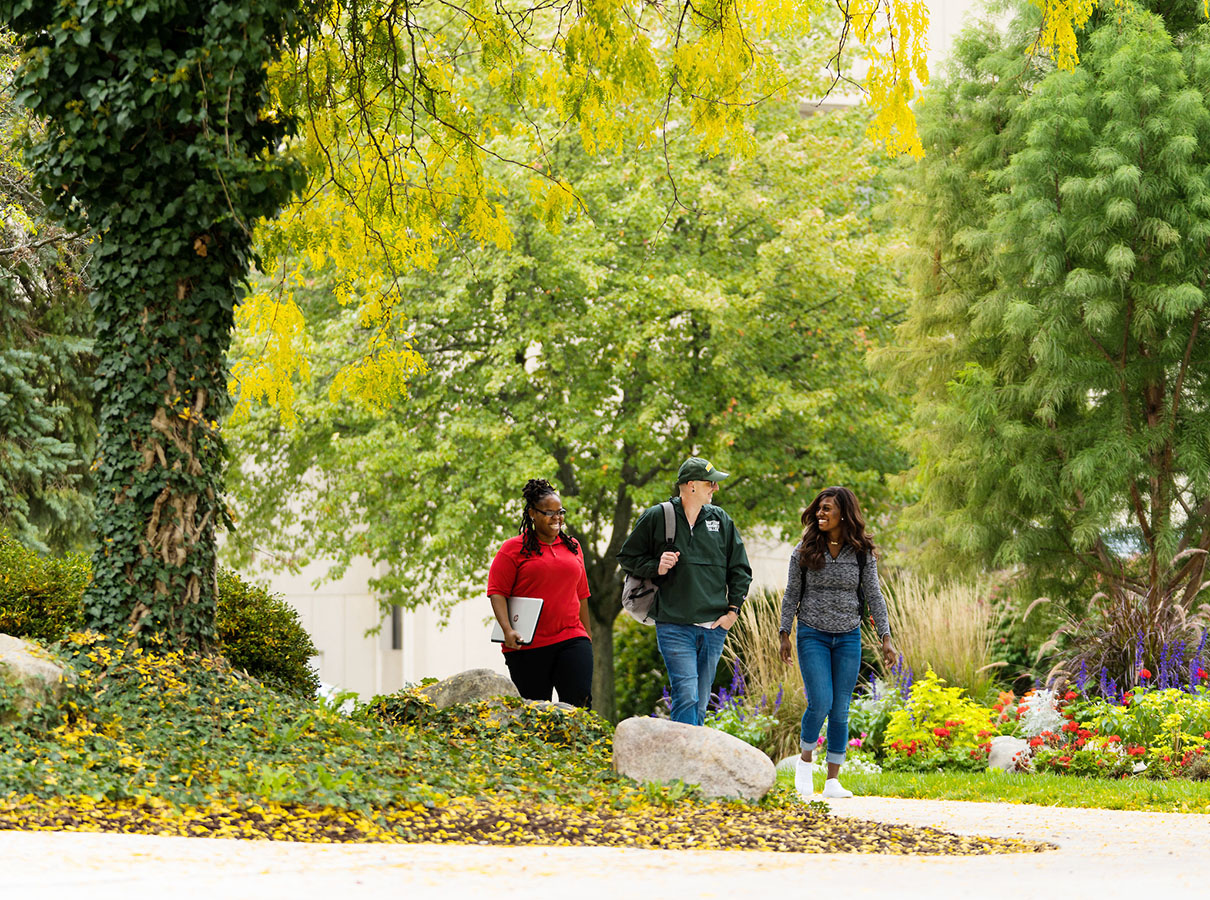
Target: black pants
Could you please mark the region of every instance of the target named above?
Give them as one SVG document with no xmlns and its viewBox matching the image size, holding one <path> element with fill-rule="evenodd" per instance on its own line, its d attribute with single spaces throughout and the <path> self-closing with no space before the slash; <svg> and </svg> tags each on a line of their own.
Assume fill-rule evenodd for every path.
<svg viewBox="0 0 1210 900">
<path fill-rule="evenodd" d="M 590 707 L 593 663 L 592 642 L 586 637 L 577 637 L 542 647 L 516 650 L 504 654 L 511 678 L 523 699 L 551 701 L 553 689 L 558 692 L 558 700 L 580 707 Z"/>
</svg>

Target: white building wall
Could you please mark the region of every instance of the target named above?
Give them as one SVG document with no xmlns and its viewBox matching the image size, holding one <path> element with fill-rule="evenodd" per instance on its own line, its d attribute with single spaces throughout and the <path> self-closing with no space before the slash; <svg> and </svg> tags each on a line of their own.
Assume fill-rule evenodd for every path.
<svg viewBox="0 0 1210 900">
<path fill-rule="evenodd" d="M 467 601 L 453 608 L 447 625 L 441 626 L 438 611 L 427 607 L 403 612 L 399 646 L 395 648 L 391 617 L 383 614 L 367 584 L 375 572 L 368 559 L 355 559 L 341 579 L 317 584 L 329 566 L 323 561 L 312 563 L 296 574 L 266 574 L 271 590 L 282 595 L 294 608 L 320 652 L 313 660 L 322 682 L 342 690 L 354 691 L 363 698 L 396 691 L 404 685 L 428 677 L 442 678 L 470 668 L 489 668 L 506 675 L 499 646 L 490 642 L 491 625 L 484 622 L 491 609 L 485 596 L 481 602 Z M 382 624 L 378 634 L 366 633 Z"/>
</svg>

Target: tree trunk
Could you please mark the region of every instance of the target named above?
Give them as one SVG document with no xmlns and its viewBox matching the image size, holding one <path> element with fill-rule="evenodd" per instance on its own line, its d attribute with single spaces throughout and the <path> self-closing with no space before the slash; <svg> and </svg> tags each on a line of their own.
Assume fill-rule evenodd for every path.
<svg viewBox="0 0 1210 900">
<path fill-rule="evenodd" d="M 593 710 L 611 722 L 616 722 L 616 695 L 614 677 L 613 638 L 613 619 L 606 622 L 599 618 L 594 610 L 590 618 L 593 647 L 593 663 L 592 706 Z"/>
<path fill-rule="evenodd" d="M 589 603 L 590 625 L 594 658 L 592 692 L 592 709 L 611 722 L 615 722 L 617 717 L 613 645 L 613 624 L 621 610 L 621 576 L 619 567 L 611 555 L 601 556 L 585 549 L 585 561 L 591 595 Z"/>
<path fill-rule="evenodd" d="M 113 288 L 114 266 L 99 265 L 96 295 L 99 422 L 100 429 L 94 579 L 86 597 L 86 621 L 91 628 L 138 642 L 151 638 L 175 649 L 207 651 L 215 646 L 214 618 L 217 599 L 215 532 L 222 511 L 223 449 L 218 427 L 228 410 L 225 357 L 233 321 L 234 289 L 229 265 L 212 265 L 188 246 L 182 254 L 181 277 L 170 297 L 156 296 L 155 285 L 128 283 L 126 292 Z M 127 249 L 148 235 L 108 235 Z M 123 254 L 124 269 L 139 253 L 128 251 Z M 154 272 L 154 258 L 139 261 Z"/>
</svg>

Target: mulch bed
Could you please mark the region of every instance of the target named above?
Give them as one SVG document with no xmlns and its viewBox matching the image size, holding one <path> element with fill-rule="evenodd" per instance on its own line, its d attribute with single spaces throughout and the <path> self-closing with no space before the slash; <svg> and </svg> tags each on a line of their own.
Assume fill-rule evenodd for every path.
<svg viewBox="0 0 1210 900">
<path fill-rule="evenodd" d="M 751 850 L 811 853 L 855 853 L 953 855 L 1036 852 L 1055 848 L 1052 844 L 958 835 L 934 829 L 830 817 L 825 811 L 810 808 L 766 809 L 719 803 L 686 803 L 630 809 L 555 807 L 528 803 L 460 799 L 442 807 L 414 804 L 363 812 L 267 803 L 236 808 L 215 804 L 180 809 L 159 801 L 44 800 L 28 797 L 0 802 L 0 830 L 99 832 L 334 843 L 347 842 L 626 847 L 671 850 Z"/>
</svg>

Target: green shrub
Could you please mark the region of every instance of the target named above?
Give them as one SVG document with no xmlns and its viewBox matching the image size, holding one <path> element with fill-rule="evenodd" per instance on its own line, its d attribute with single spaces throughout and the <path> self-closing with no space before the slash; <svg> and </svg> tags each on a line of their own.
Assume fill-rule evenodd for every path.
<svg viewBox="0 0 1210 900">
<path fill-rule="evenodd" d="M 29 638 L 49 643 L 59 640 L 65 633 L 82 628 L 83 622 L 81 596 L 91 576 L 87 558 L 79 554 L 57 559 L 42 557 L 5 533 L 0 533 L 0 633 Z"/>
<path fill-rule="evenodd" d="M 662 695 L 667 679 L 662 659 L 657 646 L 655 628 L 642 625 L 623 613 L 615 621 L 613 632 L 616 705 L 618 720 L 634 716 L 647 716 L 653 712 Z"/>
<path fill-rule="evenodd" d="M 221 651 L 230 663 L 276 690 L 313 699 L 320 683 L 307 661 L 317 650 L 292 608 L 282 598 L 243 581 L 230 571 L 220 570 L 216 625 Z M 66 634 L 84 628 L 82 596 L 92 574 L 88 559 L 78 554 L 62 558 L 43 557 L 6 534 L 0 532 L 0 633 L 51 643 L 62 640 Z"/>
<path fill-rule="evenodd" d="M 309 660 L 317 651 L 310 636 L 303 627 L 296 612 L 283 598 L 255 585 L 244 582 L 233 572 L 224 569 L 219 571 L 216 627 L 223 654 L 234 667 L 242 669 L 274 689 L 306 698 L 315 698 L 319 685 L 318 676 L 309 665 Z"/>
</svg>

